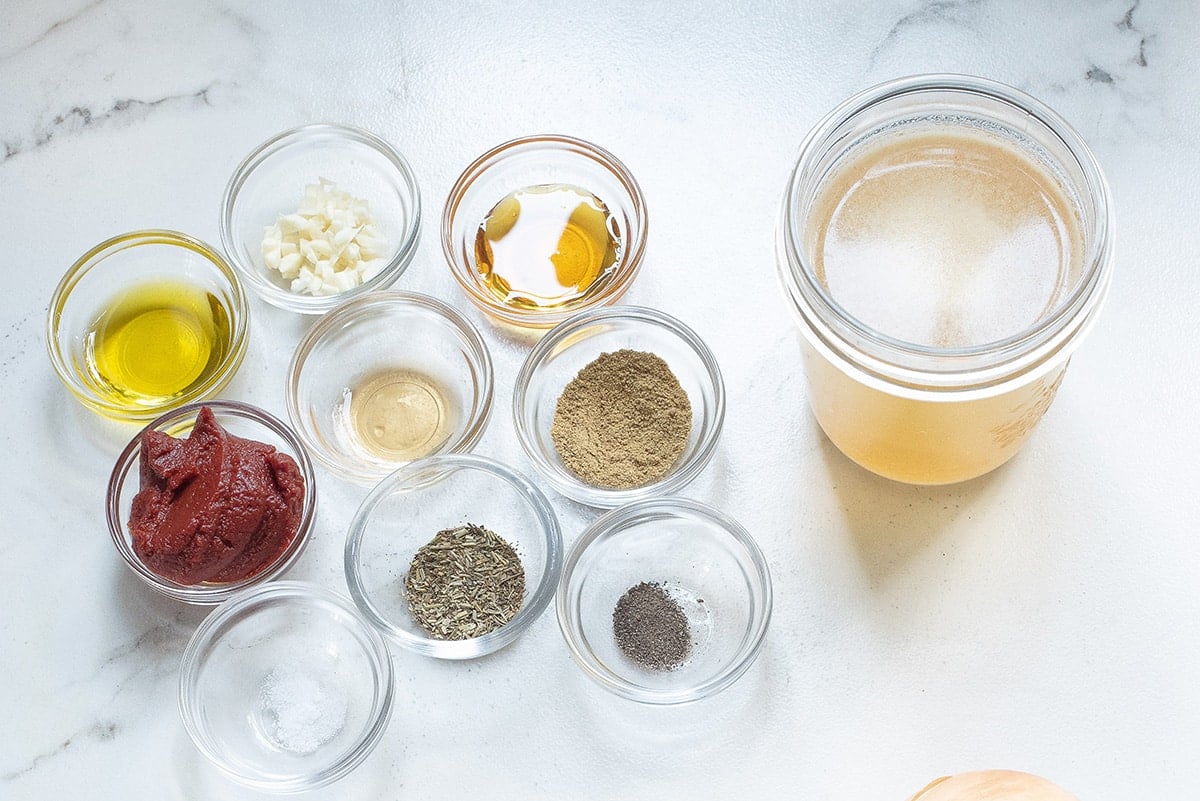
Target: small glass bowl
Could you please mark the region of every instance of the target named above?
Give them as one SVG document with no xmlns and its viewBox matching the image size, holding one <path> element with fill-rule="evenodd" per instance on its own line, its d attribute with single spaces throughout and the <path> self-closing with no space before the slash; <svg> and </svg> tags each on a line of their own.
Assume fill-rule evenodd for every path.
<svg viewBox="0 0 1200 801">
<path fill-rule="evenodd" d="M 410 460 L 403 450 L 370 450 L 357 433 L 354 420 L 355 392 L 370 392 L 371 385 L 383 386 L 376 378 L 393 372 L 409 374 L 409 394 L 439 409 L 435 424 L 432 417 L 423 426 L 429 448 L 420 456 L 471 451 L 485 431 L 493 400 L 493 369 L 490 354 L 478 330 L 455 309 L 431 297 L 416 293 L 387 291 L 356 298 L 328 313 L 313 326 L 297 346 L 289 369 L 286 398 L 289 417 L 302 438 L 321 463 L 342 478 L 368 487 Z M 362 395 L 358 400 L 365 403 L 372 395 Z"/>
<path fill-rule="evenodd" d="M 299 313 L 320 314 L 349 299 L 392 285 L 410 264 L 418 245 L 422 206 L 416 177 L 405 158 L 383 139 L 365 130 L 338 124 L 310 124 L 280 133 L 254 149 L 236 169 L 227 186 L 221 207 L 220 234 L 224 249 L 249 286 L 269 304 Z M 269 268 L 261 256 L 264 229 L 276 223 L 279 216 L 294 213 L 303 197 L 305 186 L 325 178 L 352 196 L 367 201 L 379 231 L 388 244 L 387 264 L 373 277 L 357 286 L 329 296 L 314 296 L 292 292 L 288 281 Z"/>
<path fill-rule="evenodd" d="M 516 379 L 513 396 L 513 416 L 518 440 L 538 472 L 561 494 L 591 506 L 610 508 L 644 498 L 675 493 L 693 480 L 711 460 L 722 428 L 725 403 L 723 380 L 714 356 L 701 339 L 683 323 L 664 312 L 642 307 L 625 306 L 581 312 L 552 330 L 531 350 Z M 692 429 L 685 449 L 669 473 L 653 483 L 629 489 L 610 489 L 589 484 L 569 470 L 558 455 L 550 433 L 560 393 L 579 371 L 602 354 L 622 349 L 631 349 L 656 354 L 666 362 L 688 396 L 692 411 Z"/>
<path fill-rule="evenodd" d="M 772 610 L 772 587 L 764 555 L 744 528 L 731 518 L 699 502 L 680 498 L 659 498 L 637 502 L 605 514 L 588 528 L 570 548 L 555 601 L 559 625 L 574 659 L 589 677 L 616 695 L 647 704 L 670 705 L 698 700 L 729 687 L 746 671 L 760 650 Z M 687 616 L 692 643 L 690 656 L 678 668 L 659 672 L 643 668 L 622 653 L 613 634 L 614 608 L 627 590 L 641 582 L 661 583 Z"/>
<path fill-rule="evenodd" d="M 179 681 L 179 703 L 184 726 L 199 751 L 233 780 L 256 789 L 277 792 L 297 792 L 325 786 L 347 775 L 367 757 L 380 740 L 390 719 L 393 703 L 393 668 L 386 644 L 346 598 L 321 587 L 303 582 L 281 581 L 243 591 L 218 608 L 199 625 L 184 650 Z"/>
<path fill-rule="evenodd" d="M 441 228 L 443 250 L 452 273 L 469 299 L 485 313 L 502 322 L 522 328 L 550 328 L 582 309 L 614 304 L 630 286 L 641 265 L 647 234 L 647 211 L 641 189 L 627 168 L 611 153 L 586 141 L 560 135 L 535 135 L 512 140 L 489 150 L 467 167 L 453 187 L 444 206 Z M 544 184 L 568 184 L 587 190 L 603 201 L 613 216 L 622 246 L 618 261 L 580 297 L 553 308 L 525 309 L 508 305 L 481 282 L 475 255 L 475 241 L 478 230 L 496 204 L 514 191 Z"/>
<path fill-rule="evenodd" d="M 106 500 L 106 514 L 109 531 L 120 555 L 131 570 L 152 589 L 170 598 L 197 605 L 213 605 L 223 602 L 241 590 L 266 582 L 281 575 L 297 560 L 307 544 L 315 517 L 316 501 L 316 484 L 314 471 L 307 453 L 296 434 L 282 421 L 258 407 L 236 401 L 214 400 L 207 402 L 193 403 L 163 415 L 151 422 L 133 438 L 118 457 L 108 484 Z M 188 436 L 199 411 L 204 406 L 209 407 L 220 425 L 233 435 L 269 444 L 295 461 L 304 479 L 305 491 L 300 522 L 293 540 L 274 562 L 253 576 L 237 582 L 207 582 L 193 585 L 179 584 L 157 574 L 144 564 L 134 551 L 128 523 L 133 499 L 140 489 L 141 437 L 146 430 L 154 429 L 178 438 Z"/>
<path fill-rule="evenodd" d="M 444 659 L 469 659 L 492 653 L 514 641 L 540 616 L 550 602 L 561 573 L 563 544 L 558 520 L 546 496 L 522 475 L 491 459 L 473 455 L 437 455 L 399 469 L 378 484 L 360 506 L 350 527 L 345 550 L 345 570 L 351 596 L 366 618 L 396 644 L 421 654 Z M 414 554 L 440 531 L 471 522 L 489 529 L 509 543 L 518 554 L 525 572 L 525 594 L 522 608 L 510 622 L 487 634 L 463 641 L 434 639 L 411 618 L 405 592 L 405 579 Z"/>
<path fill-rule="evenodd" d="M 50 300 L 47 328 L 47 345 L 51 362 L 60 379 L 83 405 L 103 415 L 124 421 L 147 421 L 173 408 L 214 395 L 226 386 L 242 363 L 248 341 L 249 305 L 236 272 L 216 250 L 193 237 L 175 231 L 151 229 L 129 232 L 102 242 L 83 255 L 65 274 Z M 206 374 L 185 390 L 171 395 L 135 397 L 106 388 L 91 359 L 94 328 L 118 298 L 139 286 L 163 280 L 187 284 L 213 296 L 227 319 L 229 339 L 214 365 L 205 369 Z"/>
</svg>

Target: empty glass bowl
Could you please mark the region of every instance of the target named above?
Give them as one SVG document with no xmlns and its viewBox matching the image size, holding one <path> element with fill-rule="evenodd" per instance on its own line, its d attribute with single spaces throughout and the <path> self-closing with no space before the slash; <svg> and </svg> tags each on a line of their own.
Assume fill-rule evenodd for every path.
<svg viewBox="0 0 1200 801">
<path fill-rule="evenodd" d="M 197 628 L 184 651 L 179 682 L 179 704 L 185 728 L 199 751 L 232 779 L 249 787 L 276 792 L 296 792 L 324 786 L 348 774 L 366 758 L 382 737 L 389 721 L 393 703 L 393 667 L 384 641 L 345 598 L 314 584 L 282 581 L 243 591 L 215 610 Z"/>
<path fill-rule="evenodd" d="M 147 422 L 167 410 L 214 395 L 226 386 L 243 361 L 248 338 L 249 306 L 237 274 L 217 251 L 191 236 L 168 230 L 140 230 L 114 237 L 90 249 L 67 272 L 51 297 L 47 325 L 47 344 L 52 365 L 61 380 L 83 405 L 110 418 Z"/>
<path fill-rule="evenodd" d="M 246 588 L 266 582 L 281 575 L 297 560 L 308 542 L 314 520 L 316 504 L 316 483 L 312 463 L 298 437 L 283 421 L 256 407 L 236 401 L 214 400 L 188 405 L 163 415 L 151 422 L 131 440 L 117 459 L 109 481 L 106 500 L 106 517 L 111 537 L 125 563 L 143 582 L 162 595 L 192 604 L 217 604 Z M 159 575 L 144 564 L 135 551 L 129 525 L 132 502 L 139 490 L 142 435 L 148 429 L 158 430 L 177 438 L 185 438 L 192 428 L 200 409 L 205 406 L 212 410 L 218 424 L 234 436 L 266 443 L 295 461 L 304 480 L 303 508 L 297 530 L 292 540 L 271 563 L 252 576 L 239 581 L 181 584 Z"/>
<path fill-rule="evenodd" d="M 748 669 L 760 650 L 772 610 L 772 587 L 763 554 L 745 529 L 732 518 L 703 504 L 682 498 L 659 498 L 637 502 L 607 513 L 586 530 L 569 550 L 556 599 L 558 622 L 573 657 L 589 677 L 616 695 L 648 704 L 677 704 L 701 699 L 729 687 Z M 621 651 L 614 633 L 614 611 L 624 593 L 643 582 L 659 585 L 686 616 L 691 647 L 685 660 L 672 670 L 647 669 Z"/>
<path fill-rule="evenodd" d="M 493 395 L 493 371 L 491 357 L 477 329 L 455 309 L 431 297 L 415 293 L 387 291 L 356 298 L 328 313 L 313 326 L 297 346 L 289 371 L 286 392 L 287 411 L 300 436 L 319 461 L 343 479 L 370 486 L 400 466 L 432 454 L 468 452 L 480 439 L 489 419 Z"/>
<path fill-rule="evenodd" d="M 614 304 L 630 286 L 641 265 L 647 234 L 647 213 L 641 190 L 629 170 L 611 153 L 587 141 L 560 135 L 535 135 L 512 140 L 487 151 L 466 168 L 450 192 L 443 210 L 441 229 L 443 250 L 452 273 L 469 299 L 483 311 L 503 323 L 524 328 L 549 328 L 582 309 Z M 483 283 L 476 248 L 476 236 L 496 205 L 516 191 L 555 185 L 566 186 L 590 193 L 608 208 L 608 230 L 620 243 L 615 262 L 577 296 L 556 304 L 515 305 Z M 559 268 L 570 274 L 572 268 Z"/>
<path fill-rule="evenodd" d="M 518 440 L 537 470 L 558 492 L 580 502 L 599 507 L 613 507 L 642 498 L 665 495 L 679 490 L 695 478 L 711 460 L 723 425 L 725 398 L 723 382 L 715 357 L 695 332 L 670 315 L 653 309 L 628 306 L 583 311 L 547 333 L 529 354 L 516 379 L 513 397 L 513 414 Z M 590 484 L 566 466 L 554 446 L 551 430 L 560 394 L 582 369 L 602 354 L 623 349 L 653 353 L 664 360 L 688 396 L 692 415 L 691 429 L 685 448 L 668 473 L 647 485 L 625 489 L 613 489 Z"/>
<path fill-rule="evenodd" d="M 400 468 L 378 484 L 360 506 L 349 529 L 345 552 L 345 569 L 351 596 L 366 617 L 397 645 L 425 655 L 447 659 L 467 659 L 489 654 L 513 642 L 542 614 L 552 598 L 562 567 L 562 537 L 556 516 L 544 494 L 519 473 L 489 458 L 471 455 L 450 454 L 431 457 Z M 526 577 L 523 606 L 511 620 L 488 634 L 460 640 L 436 639 L 423 629 L 411 616 L 404 584 L 415 553 L 440 531 L 470 523 L 483 526 L 508 542 L 520 559 Z"/>
<path fill-rule="evenodd" d="M 253 150 L 236 169 L 226 188 L 221 210 L 220 227 L 222 245 L 250 288 L 271 305 L 301 313 L 320 314 L 353 297 L 391 286 L 410 264 L 418 244 L 422 207 L 416 177 L 403 156 L 379 136 L 352 126 L 331 124 L 310 124 L 280 133 Z M 329 296 L 296 293 L 290 287 L 290 281 L 267 265 L 262 250 L 265 229 L 275 224 L 281 215 L 296 214 L 307 187 L 322 180 L 333 182 L 337 189 L 366 202 L 383 241 L 383 257 L 387 262 L 367 281 Z"/>
</svg>

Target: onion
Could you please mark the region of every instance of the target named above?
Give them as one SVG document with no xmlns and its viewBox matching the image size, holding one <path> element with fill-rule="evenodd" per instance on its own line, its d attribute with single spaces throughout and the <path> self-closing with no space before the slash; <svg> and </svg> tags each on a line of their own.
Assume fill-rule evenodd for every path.
<svg viewBox="0 0 1200 801">
<path fill-rule="evenodd" d="M 1004 770 L 982 770 L 938 778 L 908 801 L 1080 801 L 1074 796 L 1043 778 L 1023 772 Z"/>
</svg>

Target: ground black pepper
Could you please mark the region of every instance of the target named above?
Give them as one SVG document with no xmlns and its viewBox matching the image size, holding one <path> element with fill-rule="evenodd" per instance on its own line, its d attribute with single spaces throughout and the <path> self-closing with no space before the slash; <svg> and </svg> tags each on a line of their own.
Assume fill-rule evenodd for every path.
<svg viewBox="0 0 1200 801">
<path fill-rule="evenodd" d="M 642 666 L 655 671 L 669 671 L 678 668 L 690 655 L 692 643 L 688 621 L 681 607 L 660 583 L 642 582 L 627 590 L 618 601 L 613 612 L 613 632 L 618 646 L 625 655 Z"/>
</svg>

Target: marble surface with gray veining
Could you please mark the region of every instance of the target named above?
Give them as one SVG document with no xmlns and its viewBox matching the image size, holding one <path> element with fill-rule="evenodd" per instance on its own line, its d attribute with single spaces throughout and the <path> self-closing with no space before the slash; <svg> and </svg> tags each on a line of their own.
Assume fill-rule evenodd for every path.
<svg viewBox="0 0 1200 801">
<path fill-rule="evenodd" d="M 268 135 L 308 121 L 343 121 L 376 131 L 405 153 L 420 178 L 426 212 L 419 253 L 399 285 L 451 301 L 486 331 L 497 367 L 497 410 L 478 450 L 531 472 L 510 426 L 511 382 L 527 346 L 500 336 L 462 296 L 446 270 L 437 237 L 441 204 L 459 171 L 486 148 L 516 136 L 553 130 L 593 140 L 619 155 L 642 183 L 651 215 L 645 268 L 626 300 L 667 310 L 694 327 L 719 357 L 729 392 L 725 429 L 715 461 L 686 492 L 739 518 L 765 550 L 776 585 L 775 613 L 761 658 L 729 692 L 680 709 L 643 709 L 592 686 L 570 659 L 551 612 L 500 654 L 454 665 L 396 652 L 397 709 L 383 742 L 354 775 L 310 796 L 331 799 L 518 798 L 766 798 L 903 800 L 938 775 L 988 766 L 1042 773 L 1087 801 L 1194 800 L 1200 792 L 1200 510 L 1197 493 L 1200 206 L 1200 6 L 1188 0 L 853 0 L 849 2 L 361 3 L 111 0 L 3 0 L 0 6 L 0 227 L 7 241 L 0 298 L 0 373 L 6 421 L 0 428 L 0 799 L 216 799 L 257 797 L 229 783 L 195 751 L 178 718 L 176 690 L 180 651 L 205 612 L 154 596 L 118 561 L 101 510 L 111 463 L 133 429 L 100 420 L 75 403 L 53 374 L 44 349 L 47 302 L 63 271 L 95 242 L 138 227 L 178 228 L 215 244 L 220 197 L 234 165 Z M 1053 408 L 1021 455 L 993 475 L 936 490 L 892 484 L 855 468 L 823 438 L 806 408 L 796 329 L 776 283 L 771 237 L 785 179 L 804 134 L 828 109 L 857 90 L 900 75 L 939 71 L 974 73 L 1015 85 L 1057 108 L 1092 145 L 1114 188 L 1118 237 L 1115 285 L 1099 324 L 1076 356 Z M 248 359 L 226 393 L 282 414 L 287 359 L 309 321 L 255 301 Z M 340 558 L 346 527 L 363 493 L 322 472 L 316 539 L 289 575 L 345 591 Z M 569 542 L 596 513 L 553 495 Z"/>
</svg>

